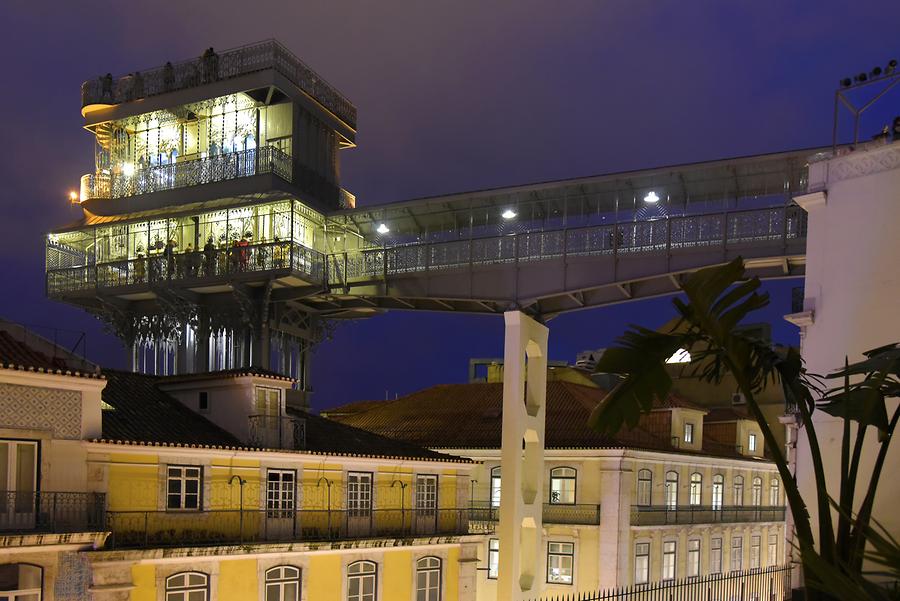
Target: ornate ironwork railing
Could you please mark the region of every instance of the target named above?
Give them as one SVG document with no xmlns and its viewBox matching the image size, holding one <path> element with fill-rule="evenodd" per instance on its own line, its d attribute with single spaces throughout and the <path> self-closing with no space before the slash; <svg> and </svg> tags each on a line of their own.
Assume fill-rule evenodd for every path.
<svg viewBox="0 0 900 601">
<path fill-rule="evenodd" d="M 270 542 L 332 541 L 368 538 L 394 538 L 416 536 L 440 536 L 465 535 L 470 533 L 469 509 L 357 509 L 350 511 L 342 509 L 325 510 L 272 508 L 266 509 L 196 511 L 122 511 L 108 512 L 108 526 L 112 533 L 107 542 L 107 547 L 181 546 Z M 477 525 L 477 533 L 485 532 L 482 525 Z"/>
<path fill-rule="evenodd" d="M 337 253 L 330 258 L 329 264 L 335 266 L 331 275 L 332 283 L 348 280 L 380 278 L 389 275 L 467 267 L 471 266 L 545 260 L 580 256 L 648 254 L 674 252 L 683 249 L 714 247 L 729 249 L 760 243 L 783 243 L 806 238 L 806 213 L 797 206 L 690 216 L 549 231 L 532 232 L 448 242 L 420 243 Z"/>
<path fill-rule="evenodd" d="M 136 169 L 131 175 L 88 174 L 81 177 L 80 196 L 81 200 L 100 198 L 118 198 L 230 180 L 261 174 L 272 173 L 287 181 L 292 182 L 292 158 L 274 146 L 264 146 L 257 149 L 251 149 Z"/>
<path fill-rule="evenodd" d="M 0 491 L 0 532 L 30 532 L 53 533 L 93 532 L 106 530 L 105 495 L 101 493 L 61 492 L 36 492 Z"/>
<path fill-rule="evenodd" d="M 216 81 L 229 79 L 268 69 L 274 69 L 352 127 L 356 128 L 357 110 L 349 100 L 285 47 L 273 39 L 263 42 L 227 50 L 216 54 L 165 65 L 142 72 L 114 78 L 101 77 L 82 83 L 82 106 L 97 104 L 116 104 L 207 84 Z"/>
<path fill-rule="evenodd" d="M 248 418 L 249 424 L 249 445 L 257 447 L 279 449 L 287 449 L 300 450 L 306 447 L 306 423 L 304 419 L 285 416 L 261 415 L 253 415 Z"/>
<path fill-rule="evenodd" d="M 558 504 L 544 503 L 542 510 L 542 520 L 546 524 L 599 525 L 600 521 L 600 505 L 584 504 Z M 476 502 L 472 502 L 472 520 L 480 522 L 495 522 L 499 520 L 499 507 L 491 506 L 490 502 Z"/>
<path fill-rule="evenodd" d="M 169 282 L 208 281 L 261 272 L 298 272 L 311 282 L 324 282 L 325 272 L 324 255 L 300 244 L 285 241 L 233 246 L 226 249 L 213 248 L 189 252 L 175 252 L 170 255 L 160 253 L 143 258 L 106 262 L 95 265 L 81 266 L 47 270 L 47 291 L 50 296 L 79 291 L 134 285 L 161 285 Z"/>
<path fill-rule="evenodd" d="M 686 524 L 727 523 L 754 522 L 783 522 L 785 518 L 785 507 L 761 506 L 725 506 L 718 508 L 696 505 L 698 506 L 679 506 L 672 508 L 661 506 L 633 506 L 631 513 L 631 526 L 656 526 L 663 525 Z"/>
</svg>

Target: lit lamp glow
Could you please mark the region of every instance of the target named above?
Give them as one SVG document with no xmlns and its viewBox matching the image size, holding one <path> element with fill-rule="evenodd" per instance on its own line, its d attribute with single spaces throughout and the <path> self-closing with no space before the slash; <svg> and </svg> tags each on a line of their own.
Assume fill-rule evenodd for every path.
<svg viewBox="0 0 900 601">
<path fill-rule="evenodd" d="M 513 219 L 517 216 L 517 212 L 510 208 L 507 208 L 501 215 L 503 218 L 508 220 Z"/>
<path fill-rule="evenodd" d="M 391 230 L 384 223 L 380 223 L 376 230 L 379 234 L 386 234 Z"/>
<path fill-rule="evenodd" d="M 130 177 L 134 175 L 135 168 L 133 163 L 127 162 L 122 165 L 122 172 L 126 177 Z"/>
<path fill-rule="evenodd" d="M 643 197 L 644 202 L 651 203 L 655 203 L 659 201 L 660 199 L 658 195 L 653 191 L 652 190 L 646 194 L 644 198 Z"/>
<path fill-rule="evenodd" d="M 79 195 L 78 193 L 74 191 L 70 191 L 69 194 L 69 198 L 71 203 L 78 203 L 80 199 L 79 200 Z"/>
</svg>

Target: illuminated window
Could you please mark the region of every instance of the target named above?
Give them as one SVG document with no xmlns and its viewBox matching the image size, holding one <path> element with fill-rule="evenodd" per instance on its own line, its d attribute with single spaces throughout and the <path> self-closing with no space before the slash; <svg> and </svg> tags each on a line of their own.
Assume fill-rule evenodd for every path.
<svg viewBox="0 0 900 601">
<path fill-rule="evenodd" d="M 372 473 L 368 472 L 348 472 L 348 492 L 347 506 L 350 517 L 369 517 L 372 509 Z"/>
<path fill-rule="evenodd" d="M 743 506 L 743 502 L 744 480 L 743 476 L 735 476 L 733 482 L 733 504 L 736 506 Z"/>
<path fill-rule="evenodd" d="M 369 561 L 358 561 L 348 565 L 347 572 L 347 601 L 376 601 L 377 597 L 376 586 L 376 563 Z"/>
<path fill-rule="evenodd" d="M 266 492 L 266 506 L 269 518 L 291 518 L 295 507 L 296 477 L 294 470 L 268 469 L 267 473 Z"/>
<path fill-rule="evenodd" d="M 709 572 L 712 574 L 717 574 L 722 572 L 722 538 L 712 538 L 710 541 L 710 557 Z"/>
<path fill-rule="evenodd" d="M 209 598 L 208 577 L 205 573 L 195 572 L 184 572 L 167 577 L 165 586 L 166 592 L 165 601 L 207 601 Z"/>
<path fill-rule="evenodd" d="M 755 452 L 757 449 L 757 437 L 755 433 L 750 433 L 748 439 L 748 450 L 751 452 Z"/>
<path fill-rule="evenodd" d="M 684 432 L 683 436 L 684 442 L 689 444 L 693 442 L 693 436 L 694 424 L 686 422 L 684 424 Z"/>
<path fill-rule="evenodd" d="M 666 473 L 665 494 L 666 507 L 670 509 L 674 509 L 677 507 L 678 493 L 678 474 L 672 470 Z"/>
<path fill-rule="evenodd" d="M 751 499 L 751 504 L 754 506 L 760 506 L 762 497 L 762 481 L 760 477 L 756 477 L 752 480 Z"/>
<path fill-rule="evenodd" d="M 702 498 L 702 475 L 699 473 L 693 473 L 691 476 L 689 496 L 689 504 L 695 506 L 701 504 Z"/>
<path fill-rule="evenodd" d="M 646 468 L 638 471 L 637 492 L 637 504 L 641 506 L 647 506 L 651 505 L 652 497 L 652 472 Z"/>
<path fill-rule="evenodd" d="M 740 571 L 742 567 L 742 554 L 743 550 L 742 541 L 742 537 L 738 536 L 733 536 L 731 540 L 731 565 L 730 567 L 731 571 Z"/>
<path fill-rule="evenodd" d="M 769 504 L 772 506 L 780 506 L 780 484 L 778 478 L 773 478 L 770 480 L 769 497 Z"/>
<path fill-rule="evenodd" d="M 490 579 L 498 579 L 499 559 L 499 539 L 493 538 L 488 540 L 488 573 L 487 577 Z"/>
<path fill-rule="evenodd" d="M 675 578 L 676 562 L 676 543 L 673 541 L 665 541 L 663 544 L 662 569 L 662 580 L 671 580 Z"/>
<path fill-rule="evenodd" d="M 200 503 L 202 472 L 202 467 L 192 466 L 167 466 L 167 510 L 200 510 Z"/>
<path fill-rule="evenodd" d="M 558 542 L 548 542 L 547 567 L 547 582 L 557 584 L 572 584 L 573 580 L 574 560 L 574 543 Z"/>
<path fill-rule="evenodd" d="M 550 503 L 555 504 L 575 504 L 576 475 L 576 470 L 569 467 L 560 467 L 550 470 Z"/>
<path fill-rule="evenodd" d="M 700 575 L 700 539 L 693 539 L 688 541 L 687 572 L 687 577 L 695 577 Z"/>
<path fill-rule="evenodd" d="M 41 601 L 42 595 L 42 568 L 32 565 L 18 563 L 20 564 L 8 564 L 0 565 L 0 598 L 4 601 Z"/>
<path fill-rule="evenodd" d="M 720 474 L 716 474 L 713 476 L 712 487 L 712 508 L 715 510 L 721 510 L 723 505 L 724 477 Z"/>
<path fill-rule="evenodd" d="M 415 505 L 417 512 L 421 515 L 434 515 L 437 508 L 438 475 L 417 475 L 416 479 L 415 498 Z"/>
<path fill-rule="evenodd" d="M 436 557 L 426 557 L 419 559 L 416 563 L 416 601 L 440 601 L 441 597 L 441 560 Z"/>
<path fill-rule="evenodd" d="M 649 582 L 650 554 L 650 543 L 639 543 L 635 544 L 634 584 L 643 584 Z"/>
<path fill-rule="evenodd" d="M 491 469 L 491 507 L 500 507 L 501 482 L 501 468 L 498 466 Z"/>
<path fill-rule="evenodd" d="M 300 595 L 300 569 L 292 566 L 279 566 L 267 570 L 265 574 L 265 601 L 299 601 Z"/>
</svg>

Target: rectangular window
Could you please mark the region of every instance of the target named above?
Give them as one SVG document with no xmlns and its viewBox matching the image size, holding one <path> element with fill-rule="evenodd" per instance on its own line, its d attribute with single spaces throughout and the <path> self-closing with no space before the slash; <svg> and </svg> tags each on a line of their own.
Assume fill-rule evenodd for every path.
<svg viewBox="0 0 900 601">
<path fill-rule="evenodd" d="M 269 518 L 291 518 L 295 505 L 296 478 L 294 470 L 268 469 L 267 474 L 266 492 L 267 514 Z"/>
<path fill-rule="evenodd" d="M 499 559 L 499 539 L 493 538 L 488 541 L 488 579 L 498 579 Z"/>
<path fill-rule="evenodd" d="M 349 517 L 369 517 L 371 512 L 372 504 L 372 473 L 368 472 L 348 472 L 348 494 L 347 505 Z"/>
<path fill-rule="evenodd" d="M 751 452 L 755 452 L 757 449 L 757 438 L 755 433 L 750 433 L 748 441 L 748 450 Z"/>
<path fill-rule="evenodd" d="M 641 506 L 647 506 L 651 505 L 651 498 L 652 476 L 650 470 L 641 470 L 638 472 L 637 491 L 637 504 Z"/>
<path fill-rule="evenodd" d="M 777 534 L 770 534 L 768 538 L 768 551 L 767 564 L 769 567 L 778 565 L 777 548 Z"/>
<path fill-rule="evenodd" d="M 416 497 L 416 510 L 421 514 L 428 514 L 433 515 L 437 508 L 438 475 L 418 475 L 416 478 L 416 487 L 415 491 Z"/>
<path fill-rule="evenodd" d="M 256 386 L 256 410 L 258 415 L 273 416 L 278 416 L 282 415 L 282 405 L 281 398 L 282 390 L 278 388 L 265 387 L 261 386 Z"/>
<path fill-rule="evenodd" d="M 700 575 L 700 540 L 698 539 L 688 540 L 688 550 L 687 573 L 687 577 L 695 577 Z"/>
<path fill-rule="evenodd" d="M 634 584 L 643 584 L 649 582 L 650 554 L 650 543 L 637 543 L 635 547 Z"/>
<path fill-rule="evenodd" d="M 205 413 L 209 411 L 209 407 L 208 392 L 204 391 L 199 392 L 198 406 L 200 412 Z"/>
<path fill-rule="evenodd" d="M 693 443 L 693 434 L 694 424 L 685 422 L 684 425 L 684 433 L 683 438 L 685 443 Z"/>
<path fill-rule="evenodd" d="M 547 582 L 559 584 L 572 584 L 573 580 L 574 560 L 574 543 L 556 542 L 548 542 L 547 570 Z"/>
<path fill-rule="evenodd" d="M 167 466 L 167 510 L 200 510 L 200 502 L 202 475 L 202 467 L 194 466 Z"/>
<path fill-rule="evenodd" d="M 500 467 L 496 467 L 491 470 L 491 508 L 498 508 L 500 504 L 501 484 L 501 474 Z"/>
<path fill-rule="evenodd" d="M 722 572 L 722 538 L 712 538 L 710 541 L 710 559 L 709 572 L 712 574 L 717 574 Z"/>
<path fill-rule="evenodd" d="M 673 541 L 665 541 L 663 544 L 662 569 L 662 580 L 671 580 L 675 578 L 676 552 L 676 543 Z"/>
<path fill-rule="evenodd" d="M 751 538 L 749 565 L 750 569 L 756 569 L 760 567 L 760 555 L 761 537 L 758 535 L 753 535 Z"/>
<path fill-rule="evenodd" d="M 567 467 L 560 467 L 550 470 L 550 493 L 549 502 L 555 504 L 574 504 L 576 491 L 576 478 L 577 474 L 575 469 Z"/>
<path fill-rule="evenodd" d="M 731 571 L 740 571 L 742 568 L 742 537 L 733 535 L 731 545 Z"/>
</svg>

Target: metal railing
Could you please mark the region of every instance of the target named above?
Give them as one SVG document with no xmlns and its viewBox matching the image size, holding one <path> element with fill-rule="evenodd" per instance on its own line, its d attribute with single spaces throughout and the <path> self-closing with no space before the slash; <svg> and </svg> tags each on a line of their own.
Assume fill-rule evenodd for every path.
<svg viewBox="0 0 900 601">
<path fill-rule="evenodd" d="M 262 415 L 252 415 L 248 417 L 249 427 L 249 444 L 256 447 L 276 449 L 303 450 L 306 445 L 306 419 L 284 416 Z"/>
<path fill-rule="evenodd" d="M 542 509 L 542 519 L 545 524 L 600 525 L 600 505 L 584 504 L 558 504 L 544 503 Z M 474 501 L 472 505 L 472 520 L 480 522 L 495 522 L 499 520 L 499 507 L 491 506 L 490 502 L 482 502 Z"/>
<path fill-rule="evenodd" d="M 105 518 L 105 495 L 101 493 L 63 492 L 36 492 L 0 491 L 0 532 L 5 533 L 18 532 L 61 533 L 105 531 L 106 527 Z"/>
<path fill-rule="evenodd" d="M 179 546 L 273 542 L 333 541 L 367 538 L 394 538 L 414 536 L 447 536 L 492 532 L 479 524 L 470 530 L 469 509 L 388 509 L 322 510 L 270 509 L 221 510 L 203 511 L 121 511 L 107 512 L 108 527 L 112 533 L 106 544 L 111 548 L 158 546 Z"/>
<path fill-rule="evenodd" d="M 287 181 L 292 182 L 292 158 L 274 146 L 264 146 L 259 148 L 214 155 L 200 158 L 138 168 L 128 175 L 103 173 L 83 175 L 81 179 L 80 196 L 81 201 L 98 198 L 120 198 L 211 183 L 231 180 L 261 174 L 272 173 Z"/>
<path fill-rule="evenodd" d="M 720 508 L 715 508 L 708 506 L 697 505 L 695 506 L 679 506 L 672 508 L 664 506 L 632 506 L 631 521 L 631 526 L 650 526 L 690 524 L 723 523 L 758 522 L 783 522 L 785 518 L 785 507 L 759 506 L 724 506 Z"/>
<path fill-rule="evenodd" d="M 722 601 L 783 601 L 792 598 L 791 577 L 791 564 L 778 566 L 685 578 L 677 580 L 666 580 L 599 591 L 547 596 L 541 597 L 540 601 Z"/>
<path fill-rule="evenodd" d="M 380 278 L 388 275 L 484 265 L 532 261 L 583 256 L 666 253 L 695 248 L 716 247 L 731 249 L 758 243 L 779 243 L 785 246 L 789 241 L 804 239 L 806 234 L 806 213 L 798 207 L 781 207 L 767 209 L 677 217 L 655 220 L 516 234 L 447 242 L 419 243 L 337 253 L 328 258 L 333 267 L 332 281 Z"/>
<path fill-rule="evenodd" d="M 207 84 L 216 81 L 229 79 L 268 69 L 274 69 L 352 127 L 356 127 L 357 112 L 352 103 L 342 94 L 286 48 L 275 40 L 268 40 L 263 42 L 223 51 L 214 55 L 207 55 L 175 63 L 171 63 L 142 72 L 114 78 L 101 77 L 83 82 L 81 91 L 83 107 L 93 104 L 116 104 Z"/>
<path fill-rule="evenodd" d="M 134 285 L 159 285 L 170 282 L 212 280 L 259 272 L 293 271 L 304 275 L 309 281 L 324 283 L 325 272 L 324 255 L 300 244 L 284 241 L 244 245 L 170 254 L 157 253 L 149 257 L 107 262 L 94 265 L 52 269 L 47 270 L 47 293 L 53 295 L 88 290 Z"/>
</svg>

